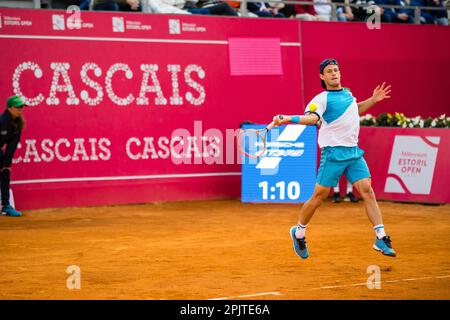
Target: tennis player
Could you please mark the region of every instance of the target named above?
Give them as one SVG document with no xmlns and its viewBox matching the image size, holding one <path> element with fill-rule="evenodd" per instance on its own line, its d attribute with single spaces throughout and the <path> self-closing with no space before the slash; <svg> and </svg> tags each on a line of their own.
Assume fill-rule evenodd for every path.
<svg viewBox="0 0 450 320">
<path fill-rule="evenodd" d="M 371 186 L 371 176 L 363 155 L 364 151 L 358 147 L 358 140 L 360 115 L 379 102 L 390 97 L 391 86 L 383 84 L 376 87 L 371 98 L 358 103 L 349 90 L 341 86 L 341 76 L 338 62 L 334 59 L 326 59 L 320 63 L 320 77 L 322 86 L 325 90 L 313 98 L 307 107 L 303 116 L 276 115 L 273 119 L 276 126 L 290 122 L 305 125 L 314 125 L 320 120 L 322 124 L 319 130 L 318 144 L 321 149 L 321 158 L 314 192 L 312 196 L 302 207 L 300 212 L 297 226 L 293 226 L 290 231 L 295 253 L 304 260 L 309 257 L 305 235 L 307 226 L 316 210 L 327 198 L 331 187 L 336 187 L 343 173 L 347 179 L 357 189 L 364 201 L 366 212 L 376 234 L 376 238 L 373 248 L 385 255 L 395 257 L 396 253 L 392 247 L 391 239 L 386 234 L 381 215 L 374 192 Z"/>
</svg>

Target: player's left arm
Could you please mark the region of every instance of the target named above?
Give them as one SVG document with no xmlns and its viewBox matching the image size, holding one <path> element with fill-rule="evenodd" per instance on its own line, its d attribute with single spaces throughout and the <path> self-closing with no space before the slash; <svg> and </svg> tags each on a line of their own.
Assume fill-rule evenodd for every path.
<svg viewBox="0 0 450 320">
<path fill-rule="evenodd" d="M 364 101 L 357 103 L 359 112 L 359 114 L 361 114 L 365 112 L 377 103 L 385 99 L 390 99 L 391 85 L 386 85 L 384 81 L 381 86 L 379 85 L 374 89 L 372 97 Z"/>
</svg>

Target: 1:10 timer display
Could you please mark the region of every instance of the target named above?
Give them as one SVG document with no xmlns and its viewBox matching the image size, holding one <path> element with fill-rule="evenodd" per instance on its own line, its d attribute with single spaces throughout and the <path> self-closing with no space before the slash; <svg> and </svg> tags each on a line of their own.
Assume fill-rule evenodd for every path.
<svg viewBox="0 0 450 320">
<path fill-rule="evenodd" d="M 285 200 L 287 196 L 287 198 L 291 200 L 297 200 L 300 196 L 300 186 L 299 182 L 295 181 L 288 182 L 282 181 L 278 182 L 271 186 L 268 181 L 262 181 L 258 185 L 262 192 L 262 199 L 267 201 L 270 197 L 270 200 Z"/>
</svg>

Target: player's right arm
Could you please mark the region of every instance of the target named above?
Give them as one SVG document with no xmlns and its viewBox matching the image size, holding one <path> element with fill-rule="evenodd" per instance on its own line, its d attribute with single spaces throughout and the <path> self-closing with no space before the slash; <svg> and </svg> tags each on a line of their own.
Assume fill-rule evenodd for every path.
<svg viewBox="0 0 450 320">
<path fill-rule="evenodd" d="M 307 106 L 305 110 L 305 115 L 281 115 L 281 117 L 278 115 L 273 118 L 275 126 L 277 126 L 288 123 L 297 123 L 303 125 L 316 125 L 321 118 L 326 108 L 326 94 L 322 93 L 315 96 Z"/>
<path fill-rule="evenodd" d="M 275 115 L 273 119 L 275 126 L 277 126 L 288 123 L 295 123 L 305 125 L 314 125 L 318 122 L 320 118 L 315 114 L 308 114 L 306 115 L 280 115 Z"/>
</svg>

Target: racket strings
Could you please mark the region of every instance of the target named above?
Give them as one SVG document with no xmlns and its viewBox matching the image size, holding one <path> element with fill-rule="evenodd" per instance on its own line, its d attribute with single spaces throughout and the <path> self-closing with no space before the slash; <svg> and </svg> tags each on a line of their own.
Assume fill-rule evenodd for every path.
<svg viewBox="0 0 450 320">
<path fill-rule="evenodd" d="M 255 129 L 250 129 L 242 130 L 238 137 L 238 141 L 239 147 L 241 152 L 247 156 L 255 158 L 262 156 L 264 154 L 266 147 L 266 143 L 268 130 L 265 128 L 257 130 Z"/>
</svg>

